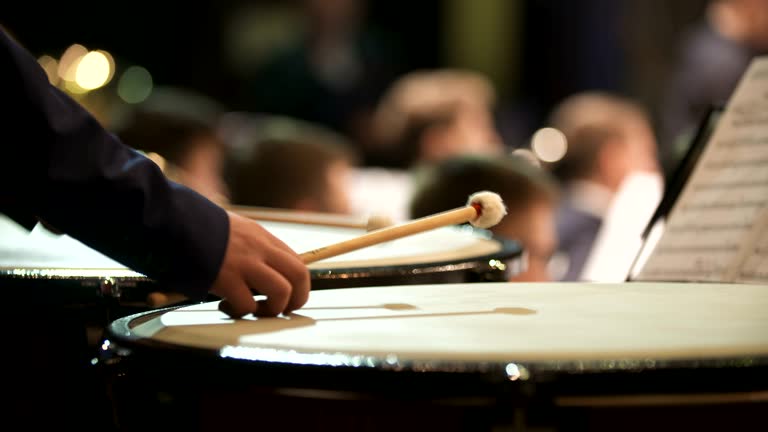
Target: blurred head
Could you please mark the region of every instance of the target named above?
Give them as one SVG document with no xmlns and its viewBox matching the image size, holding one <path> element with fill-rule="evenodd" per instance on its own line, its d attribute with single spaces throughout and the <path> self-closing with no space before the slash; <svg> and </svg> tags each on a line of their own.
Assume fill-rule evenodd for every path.
<svg viewBox="0 0 768 432">
<path fill-rule="evenodd" d="M 546 199 L 532 199 L 527 206 L 522 207 L 505 217 L 505 219 L 494 232 L 501 237 L 516 239 L 523 245 L 527 260 L 525 271 L 511 277 L 509 281 L 549 281 L 553 279 L 549 269 L 549 264 L 556 251 L 558 243 L 556 228 L 555 208 L 554 200 Z"/>
<path fill-rule="evenodd" d="M 309 20 L 309 24 L 311 29 L 315 35 L 328 35 L 339 34 L 343 35 L 351 32 L 356 31 L 365 9 L 365 0 L 303 0 L 305 11 Z"/>
<path fill-rule="evenodd" d="M 655 136 L 649 119 L 645 111 L 632 101 L 618 96 L 599 92 L 584 92 L 567 98 L 554 108 L 548 124 L 564 133 L 567 141 L 567 151 L 561 160 L 552 164 L 552 169 L 562 181 L 587 180 L 599 183 L 611 190 L 617 190 L 622 181 L 632 172 L 660 172 Z"/>
<path fill-rule="evenodd" d="M 404 166 L 424 162 L 432 162 L 456 156 L 469 155 L 501 155 L 504 150 L 502 141 L 493 121 L 493 106 L 495 102 L 495 93 L 489 80 L 480 74 L 470 71 L 445 69 L 413 72 L 402 77 L 391 86 L 380 102 L 374 118 L 374 131 L 378 144 L 402 156 Z"/>
<path fill-rule="evenodd" d="M 310 137 L 297 137 L 293 138 L 267 138 L 254 144 L 252 153 L 249 158 L 235 165 L 232 188 L 232 200 L 235 204 L 328 213 L 348 214 L 350 210 L 348 178 L 357 159 L 353 151 L 343 143 Z"/>
<path fill-rule="evenodd" d="M 450 107 L 450 115 L 446 116 L 446 121 L 424 129 L 415 146 L 418 150 L 418 154 L 415 160 L 419 162 L 433 162 L 452 157 L 466 155 L 500 155 L 502 151 L 501 139 L 496 133 L 490 111 L 476 106 L 459 104 Z"/>
<path fill-rule="evenodd" d="M 717 31 L 727 38 L 734 40 L 749 47 L 754 50 L 762 52 L 768 50 L 768 3 L 764 0 L 713 0 L 708 4 L 707 17 Z"/>
<path fill-rule="evenodd" d="M 173 167 L 173 179 L 193 189 L 212 200 L 221 203 L 228 200 L 229 192 L 223 179 L 223 167 L 226 149 L 224 143 L 217 137 L 213 127 L 201 121 L 187 116 L 165 112 L 137 111 L 116 133 L 125 144 L 143 152 L 157 154 Z"/>
<path fill-rule="evenodd" d="M 415 219 L 466 205 L 466 200 L 471 194 L 483 190 L 499 193 L 509 212 L 491 231 L 498 236 L 521 242 L 527 256 L 527 269 L 523 273 L 511 276 L 513 281 L 546 281 L 551 279 L 546 268 L 557 247 L 557 239 L 554 215 L 558 194 L 557 185 L 547 172 L 516 156 L 504 158 L 478 157 L 461 157 L 451 158 L 423 167 L 417 176 L 418 182 L 410 206 L 411 217 Z"/>
</svg>

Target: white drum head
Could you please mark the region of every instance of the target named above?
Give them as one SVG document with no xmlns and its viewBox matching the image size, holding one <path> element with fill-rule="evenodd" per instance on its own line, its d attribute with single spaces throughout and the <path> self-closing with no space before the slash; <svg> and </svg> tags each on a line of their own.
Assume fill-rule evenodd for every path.
<svg viewBox="0 0 768 432">
<path fill-rule="evenodd" d="M 481 283 L 354 288 L 313 292 L 307 306 L 287 317 L 232 320 L 217 310 L 216 302 L 185 307 L 159 314 L 148 320 L 137 320 L 131 332 L 134 337 L 181 347 L 216 351 L 225 356 L 275 361 L 353 364 L 374 359 L 383 363 L 467 362 L 471 363 L 528 362 L 536 363 L 629 361 L 706 360 L 767 357 L 768 351 L 768 287 L 755 285 L 656 283 L 593 284 L 579 283 L 543 283 L 539 284 Z"/>
<path fill-rule="evenodd" d="M 40 275 L 55 274 L 60 276 L 89 274 L 142 277 L 140 273 L 135 272 L 67 235 L 55 235 L 38 226 L 30 233 L 5 216 L 0 215 L 0 271 L 21 273 L 34 271 Z M 340 269 L 413 265 L 430 263 L 463 262 L 470 259 L 498 254 L 502 251 L 503 245 L 486 233 L 469 227 L 445 227 L 372 246 L 310 264 L 309 269 Z M 298 253 L 304 252 L 360 236 L 366 232 L 361 229 L 263 221 L 260 224 Z"/>
<path fill-rule="evenodd" d="M 49 278 L 101 277 L 136 278 L 145 279 L 144 275 L 134 271 L 106 256 L 92 249 L 70 236 L 53 234 L 38 224 L 32 231 L 28 231 L 6 216 L 0 214 L 0 274 L 22 277 Z"/>
<path fill-rule="evenodd" d="M 502 251 L 502 245 L 485 232 L 469 227 L 450 226 L 436 229 L 360 249 L 341 255 L 329 258 L 310 264 L 309 269 L 332 269 L 407 265 L 444 262 L 462 262 L 469 259 L 497 254 Z M 364 234 L 366 230 L 349 228 L 297 224 L 261 221 L 262 226 L 283 241 L 298 253 L 301 253 L 354 238 Z"/>
</svg>

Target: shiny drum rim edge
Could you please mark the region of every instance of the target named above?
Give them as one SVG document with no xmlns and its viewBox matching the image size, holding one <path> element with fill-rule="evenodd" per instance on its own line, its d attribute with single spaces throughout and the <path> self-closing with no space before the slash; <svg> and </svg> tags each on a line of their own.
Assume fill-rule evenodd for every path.
<svg viewBox="0 0 768 432">
<path fill-rule="evenodd" d="M 107 327 L 102 350 L 125 351 L 165 348 L 172 352 L 191 353 L 202 358 L 212 358 L 235 361 L 296 366 L 345 368 L 424 373 L 479 373 L 504 381 L 528 380 L 558 375 L 573 375 L 597 373 L 659 371 L 682 369 L 768 369 L 768 356 L 725 356 L 717 358 L 697 358 L 663 359 L 644 358 L 620 359 L 517 361 L 512 357 L 507 361 L 467 361 L 432 359 L 403 359 L 394 354 L 386 355 L 358 355 L 341 352 L 319 352 L 288 349 L 225 346 L 218 350 L 193 347 L 159 341 L 149 340 L 132 332 L 132 324 L 136 319 L 147 320 L 184 306 L 176 306 L 124 316 L 114 321 Z"/>
<path fill-rule="evenodd" d="M 450 273 L 469 270 L 507 273 L 511 270 L 513 275 L 522 271 L 523 256 L 524 251 L 520 244 L 516 241 L 494 237 L 489 238 L 499 243 L 501 247 L 497 252 L 474 257 L 466 261 L 449 261 L 451 260 L 398 265 L 379 265 L 354 267 L 318 269 L 309 268 L 313 278 L 320 280 L 335 280 L 417 275 L 426 274 L 433 274 Z"/>
</svg>

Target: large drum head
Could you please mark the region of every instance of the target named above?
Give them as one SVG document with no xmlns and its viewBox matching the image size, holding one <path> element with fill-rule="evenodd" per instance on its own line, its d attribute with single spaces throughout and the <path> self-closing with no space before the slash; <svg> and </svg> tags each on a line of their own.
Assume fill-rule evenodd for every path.
<svg viewBox="0 0 768 432">
<path fill-rule="evenodd" d="M 528 415 L 548 427 L 560 421 L 572 422 L 575 408 L 615 404 L 608 425 L 596 430 L 611 430 L 671 420 L 709 431 L 720 419 L 753 418 L 768 401 L 768 289 L 755 285 L 650 283 L 602 284 L 542 284 L 477 283 L 356 288 L 313 292 L 307 306 L 286 317 L 233 320 L 219 312 L 215 302 L 134 315 L 111 323 L 104 347 L 106 363 L 129 365 L 115 374 L 132 401 L 153 399 L 143 389 L 162 392 L 197 406 L 220 405 L 222 410 L 249 412 L 249 406 L 267 407 L 279 418 L 293 411 L 312 412 L 290 423 L 302 430 L 422 430 L 429 429 L 474 431 L 525 423 Z M 175 424 L 179 416 L 164 416 L 166 404 L 145 404 L 128 411 L 151 411 Z M 621 403 L 644 409 L 639 412 L 614 411 Z M 199 411 L 200 419 L 191 420 L 190 428 L 205 422 L 210 413 Z M 706 407 L 689 416 L 690 404 Z M 587 412 L 568 425 L 583 425 Z M 415 417 L 420 423 L 402 423 L 405 417 Z M 713 410 L 722 404 L 738 410 Z M 669 411 L 682 404 L 689 410 Z"/>
<path fill-rule="evenodd" d="M 488 283 L 358 288 L 314 292 L 306 306 L 287 317 L 231 320 L 217 310 L 216 301 L 169 310 L 146 319 L 138 317 L 114 324 L 113 332 L 128 341 L 146 341 L 216 353 L 221 356 L 270 361 L 289 361 L 299 353 L 306 362 L 372 362 L 380 366 L 410 367 L 414 365 L 463 364 L 467 368 L 514 363 L 541 370 L 579 364 L 579 368 L 597 369 L 692 362 L 699 364 L 743 358 L 768 358 L 768 292 L 765 287 L 756 285 L 649 283 L 605 284 L 522 284 Z"/>
</svg>

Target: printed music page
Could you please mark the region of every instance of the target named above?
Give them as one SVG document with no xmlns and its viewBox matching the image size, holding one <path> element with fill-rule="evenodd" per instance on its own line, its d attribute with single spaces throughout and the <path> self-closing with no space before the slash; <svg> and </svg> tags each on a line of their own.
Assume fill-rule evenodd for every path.
<svg viewBox="0 0 768 432">
<path fill-rule="evenodd" d="M 668 216 L 663 233 L 635 280 L 737 282 L 760 283 L 768 282 L 768 179 L 768 56 L 754 59 L 730 99 L 686 185 Z"/>
<path fill-rule="evenodd" d="M 768 207 L 764 207 L 760 218 L 760 222 L 756 224 L 752 232 L 748 236 L 742 251 L 742 255 L 739 261 L 742 264 L 734 267 L 728 277 L 729 280 L 752 283 L 759 283 L 768 281 Z"/>
</svg>

